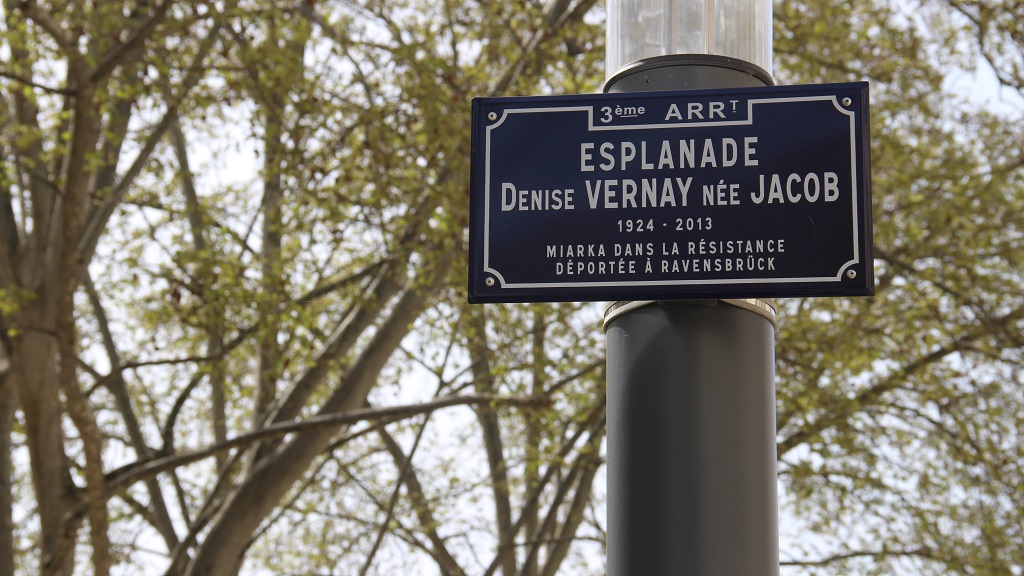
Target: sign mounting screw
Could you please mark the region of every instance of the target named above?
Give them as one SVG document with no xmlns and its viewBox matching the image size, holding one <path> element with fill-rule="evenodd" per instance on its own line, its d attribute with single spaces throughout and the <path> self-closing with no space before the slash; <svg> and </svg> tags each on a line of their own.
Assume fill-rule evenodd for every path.
<svg viewBox="0 0 1024 576">
<path fill-rule="evenodd" d="M 490 287 L 494 286 L 495 285 L 495 281 L 493 277 L 489 277 L 485 280 L 485 284 Z"/>
<path fill-rule="evenodd" d="M 842 102 L 843 106 L 849 107 L 852 103 L 852 99 L 848 97 L 842 99 Z"/>
<path fill-rule="evenodd" d="M 491 121 L 493 121 L 497 119 L 497 114 L 494 112 L 489 112 L 487 118 Z"/>
<path fill-rule="evenodd" d="M 847 270 L 846 275 L 849 279 L 855 279 L 857 275 L 857 274 L 856 270 L 850 269 L 851 270 Z"/>
</svg>

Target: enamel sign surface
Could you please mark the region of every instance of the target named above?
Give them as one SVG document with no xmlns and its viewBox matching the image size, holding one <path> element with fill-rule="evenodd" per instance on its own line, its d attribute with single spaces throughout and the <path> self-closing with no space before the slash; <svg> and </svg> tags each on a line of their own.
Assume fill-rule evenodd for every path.
<svg viewBox="0 0 1024 576">
<path fill-rule="evenodd" d="M 870 295 L 874 291 L 872 254 L 867 83 L 853 83 L 740 89 L 512 98 L 480 98 L 473 100 L 469 288 L 470 302 L 634 300 L 705 298 Z"/>
</svg>

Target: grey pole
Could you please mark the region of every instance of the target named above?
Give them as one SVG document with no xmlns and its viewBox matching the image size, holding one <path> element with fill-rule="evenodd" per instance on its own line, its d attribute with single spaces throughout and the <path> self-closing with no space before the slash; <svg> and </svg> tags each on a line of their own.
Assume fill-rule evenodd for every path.
<svg viewBox="0 0 1024 576">
<path fill-rule="evenodd" d="M 606 310 L 607 364 L 608 576 L 757 576 L 778 574 L 778 541 L 774 374 L 775 303 L 762 299 L 724 300 L 614 302 Z M 606 85 L 606 92 L 757 86 L 771 84 L 771 76 L 757 66 L 732 58 L 710 55 L 668 55 L 640 60 L 612 77 Z"/>
<path fill-rule="evenodd" d="M 778 574 L 774 369 L 774 310 L 763 300 L 614 303 L 606 314 L 607 358 L 608 576 L 718 576 L 769 575 Z"/>
</svg>

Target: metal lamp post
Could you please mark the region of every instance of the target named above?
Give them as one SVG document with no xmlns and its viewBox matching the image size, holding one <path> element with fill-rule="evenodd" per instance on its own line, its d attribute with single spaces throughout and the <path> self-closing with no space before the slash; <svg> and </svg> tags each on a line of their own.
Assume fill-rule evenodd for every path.
<svg viewBox="0 0 1024 576">
<path fill-rule="evenodd" d="M 775 308 L 767 299 L 721 299 L 611 302 L 605 314 L 608 375 L 608 574 L 612 576 L 729 576 L 778 574 L 778 555 L 774 373 Z M 607 92 L 754 87 L 772 85 L 771 0 L 607 0 Z"/>
</svg>

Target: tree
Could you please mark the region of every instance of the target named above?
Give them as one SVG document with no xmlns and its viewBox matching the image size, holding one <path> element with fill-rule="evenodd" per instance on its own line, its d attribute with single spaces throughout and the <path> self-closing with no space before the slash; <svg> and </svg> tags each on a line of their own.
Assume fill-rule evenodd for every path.
<svg viewBox="0 0 1024 576">
<path fill-rule="evenodd" d="M 505 93 L 553 76 L 552 86 L 592 77 L 595 58 L 576 50 L 567 61 L 544 62 L 566 52 L 563 39 L 592 43 L 596 27 L 581 20 L 594 2 L 560 3 L 543 12 L 539 6 L 442 6 L 437 19 L 423 18 L 416 3 L 341 4 L 326 7 L 274 2 L 181 5 L 171 2 L 86 4 L 5 2 L 4 134 L 2 281 L 5 364 L 3 437 L 27 446 L 38 526 L 4 538 L 4 556 L 29 569 L 28 543 L 38 544 L 36 566 L 41 573 L 71 573 L 80 525 L 88 523 L 90 560 L 97 574 L 130 559 L 136 529 L 158 534 L 172 572 L 225 574 L 238 571 L 246 551 L 291 490 L 298 499 L 349 439 L 375 433 L 402 470 L 396 481 L 414 501 L 421 526 L 406 531 L 448 574 L 462 571 L 429 519 L 433 513 L 397 434 L 383 425 L 453 403 L 449 397 L 396 412 L 369 409 L 370 391 L 388 381 L 386 363 L 433 305 L 458 319 L 463 315 L 452 282 L 463 241 L 468 143 L 457 136 L 470 94 Z M 535 481 L 534 508 L 552 510 L 546 526 L 533 532 L 559 558 L 583 517 L 571 501 L 587 502 L 602 428 L 590 420 L 551 438 L 559 459 L 532 458 L 531 467 L 547 463 L 545 484 Z M 595 387 L 595 361 L 583 358 L 587 370 L 558 365 L 552 374 L 576 374 L 544 397 L 504 398 L 494 375 L 479 367 L 453 377 L 437 366 L 438 394 L 478 388 L 454 403 L 477 406 L 482 424 L 496 435 L 504 418 L 537 420 L 575 386 Z M 228 154 L 218 129 L 243 141 L 247 175 L 212 183 L 203 156 Z M 511 463 L 494 437 L 493 470 L 506 475 Z M 23 514 L 28 503 L 13 504 L 10 487 L 5 490 L 5 518 Z M 221 479 L 188 446 L 214 446 L 201 454 L 215 456 Z M 312 422 L 290 437 L 285 430 L 299 417 Z M 486 336 L 480 333 L 474 345 L 492 362 Z M 544 363 L 537 359 L 536 389 L 542 392 Z M 12 469 L 8 446 L 3 469 Z M 30 480 L 14 472 L 14 484 Z"/>
<path fill-rule="evenodd" d="M 468 102 L 475 96 L 599 91 L 603 51 L 603 12 L 594 0 L 475 2 L 425 0 L 160 2 L 4 1 L 0 72 L 0 575 L 132 572 L 178 574 L 286 573 L 603 574 L 603 341 L 596 304 L 465 305 L 464 272 L 468 200 Z M 1021 133 L 1007 116 L 952 93 L 951 73 L 987 61 L 1008 90 L 1020 91 L 1022 6 L 930 0 L 911 5 L 804 0 L 776 6 L 776 74 L 780 83 L 871 80 L 877 297 L 782 301 L 777 353 L 779 452 L 786 524 L 804 531 L 782 543 L 787 574 L 1013 574 L 1024 565 L 1021 527 L 1024 309 L 1021 293 L 1024 192 Z"/>
<path fill-rule="evenodd" d="M 1021 508 L 1013 503 L 1024 485 L 1020 467 L 1022 418 L 1021 373 L 1024 302 L 1021 298 L 1021 267 L 1022 135 L 1010 118 L 1019 118 L 1021 109 L 997 113 L 951 90 L 950 80 L 967 74 L 987 58 L 1001 78 L 1010 79 L 1019 65 L 1020 43 L 994 31 L 994 20 L 964 18 L 961 14 L 986 8 L 953 2 L 831 4 L 810 2 L 783 5 L 777 15 L 776 48 L 781 68 L 802 79 L 838 81 L 868 77 L 872 82 L 872 165 L 877 296 L 862 300 L 785 301 L 778 353 L 780 474 L 800 523 L 824 537 L 789 549 L 787 563 L 805 573 L 1013 574 L 1020 571 Z M 1008 57 L 1015 49 L 1017 64 L 992 58 L 993 50 Z M 1022 5 L 1010 2 L 1005 12 L 1020 14 Z M 827 22 L 850 22 L 850 27 L 829 26 Z"/>
</svg>

